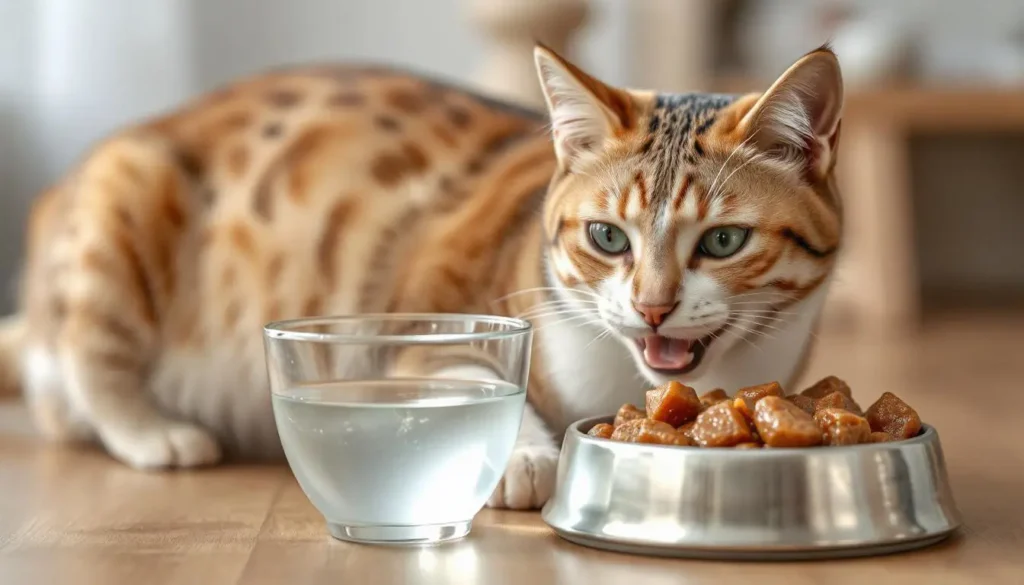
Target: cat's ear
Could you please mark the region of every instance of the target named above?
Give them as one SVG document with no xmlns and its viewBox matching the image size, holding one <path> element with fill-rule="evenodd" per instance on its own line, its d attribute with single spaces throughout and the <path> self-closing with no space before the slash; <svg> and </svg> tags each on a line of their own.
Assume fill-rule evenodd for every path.
<svg viewBox="0 0 1024 585">
<path fill-rule="evenodd" d="M 609 86 L 594 78 L 543 45 L 538 44 L 534 52 L 536 68 L 551 119 L 552 137 L 559 162 L 562 167 L 571 171 L 576 164 L 586 156 L 601 151 L 609 138 L 619 136 L 636 126 L 636 106 L 629 93 Z"/>
<path fill-rule="evenodd" d="M 742 134 L 763 151 L 800 164 L 815 177 L 823 177 L 834 166 L 843 101 L 843 82 L 839 64 L 835 54 L 828 46 L 823 46 L 799 59 L 761 96 L 740 122 Z"/>
</svg>

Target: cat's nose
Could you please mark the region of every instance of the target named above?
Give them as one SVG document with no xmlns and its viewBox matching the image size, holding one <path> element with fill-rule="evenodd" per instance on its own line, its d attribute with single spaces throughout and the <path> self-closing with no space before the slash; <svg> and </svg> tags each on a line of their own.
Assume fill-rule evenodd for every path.
<svg viewBox="0 0 1024 585">
<path fill-rule="evenodd" d="M 633 301 L 633 307 L 642 317 L 645 322 L 653 328 L 660 326 L 664 321 L 675 309 L 679 303 L 677 302 L 670 304 L 652 304 L 640 303 Z"/>
</svg>

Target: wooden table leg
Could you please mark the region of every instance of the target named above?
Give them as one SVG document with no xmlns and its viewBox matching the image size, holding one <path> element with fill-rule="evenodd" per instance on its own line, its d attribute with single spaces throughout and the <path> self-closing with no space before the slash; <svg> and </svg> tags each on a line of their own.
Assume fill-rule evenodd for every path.
<svg viewBox="0 0 1024 585">
<path fill-rule="evenodd" d="M 857 331 L 873 335 L 900 336 L 913 332 L 919 321 L 919 289 L 916 265 L 912 194 L 909 173 L 909 143 L 904 129 L 886 119 L 870 120 L 861 119 L 843 129 L 838 178 L 845 202 L 847 239 L 835 286 L 835 300 L 845 308 L 851 309 Z"/>
</svg>

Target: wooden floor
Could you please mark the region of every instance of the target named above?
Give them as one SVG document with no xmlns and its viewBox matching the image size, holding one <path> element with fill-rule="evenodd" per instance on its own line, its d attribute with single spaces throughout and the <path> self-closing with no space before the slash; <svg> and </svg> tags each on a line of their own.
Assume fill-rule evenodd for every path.
<svg viewBox="0 0 1024 585">
<path fill-rule="evenodd" d="M 23 409 L 15 403 L 0 405 L 0 583 L 14 585 L 73 583 L 77 585 L 168 584 L 400 583 L 501 584 L 587 583 L 690 584 L 737 582 L 767 585 L 784 583 L 877 584 L 890 582 L 1024 584 L 1024 372 L 1024 319 L 970 319 L 942 323 L 915 340 L 877 344 L 824 337 L 808 377 L 835 373 L 849 380 L 863 404 L 887 389 L 906 397 L 941 434 L 955 495 L 967 525 L 954 540 L 924 551 L 861 560 L 808 563 L 751 564 L 662 560 L 598 552 L 560 541 L 533 513 L 482 512 L 467 540 L 434 548 L 394 549 L 349 545 L 331 540 L 286 467 L 237 467 L 190 473 L 149 474 L 134 472 L 89 449 L 71 450 L 44 445 L 28 430 Z"/>
</svg>

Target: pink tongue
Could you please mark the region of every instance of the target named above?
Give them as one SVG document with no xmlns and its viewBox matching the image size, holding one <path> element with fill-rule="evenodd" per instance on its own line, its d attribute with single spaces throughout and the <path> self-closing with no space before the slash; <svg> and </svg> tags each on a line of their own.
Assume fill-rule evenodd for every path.
<svg viewBox="0 0 1024 585">
<path fill-rule="evenodd" d="M 693 357 L 690 351 L 692 340 L 675 339 L 657 335 L 645 336 L 644 359 L 650 367 L 660 369 L 677 369 L 682 368 L 689 364 Z"/>
</svg>

